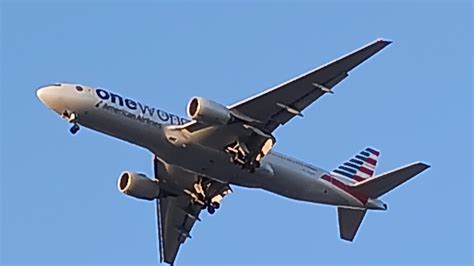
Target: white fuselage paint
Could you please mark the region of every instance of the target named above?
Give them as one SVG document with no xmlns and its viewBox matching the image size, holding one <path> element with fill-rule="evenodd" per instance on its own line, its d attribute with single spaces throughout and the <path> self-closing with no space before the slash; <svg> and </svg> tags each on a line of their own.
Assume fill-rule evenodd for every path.
<svg viewBox="0 0 474 266">
<path fill-rule="evenodd" d="M 262 161 L 262 166 L 254 173 L 250 173 L 229 161 L 229 155 L 222 150 L 213 149 L 199 143 L 191 142 L 177 130 L 170 130 L 167 125 L 180 125 L 188 122 L 188 120 L 130 99 L 103 89 L 73 84 L 59 84 L 43 87 L 38 92 L 38 97 L 51 109 L 61 115 L 66 111 L 77 113 L 77 123 L 86 127 L 140 146 L 149 150 L 165 163 L 181 168 L 186 171 L 218 180 L 245 187 L 260 188 L 292 199 L 333 205 L 371 208 L 346 192 L 320 177 L 330 174 L 326 171 L 275 152 L 268 154 Z M 77 85 L 81 87 L 82 91 L 76 90 Z"/>
</svg>

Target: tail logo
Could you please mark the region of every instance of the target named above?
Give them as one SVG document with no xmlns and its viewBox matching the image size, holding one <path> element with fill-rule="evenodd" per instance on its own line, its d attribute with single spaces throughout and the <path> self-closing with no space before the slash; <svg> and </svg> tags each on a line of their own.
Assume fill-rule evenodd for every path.
<svg viewBox="0 0 474 266">
<path fill-rule="evenodd" d="M 375 169 L 380 153 L 380 151 L 370 147 L 369 147 L 364 150 L 333 170 L 333 174 L 347 178 L 351 179 L 358 182 L 362 181 L 374 175 Z"/>
</svg>

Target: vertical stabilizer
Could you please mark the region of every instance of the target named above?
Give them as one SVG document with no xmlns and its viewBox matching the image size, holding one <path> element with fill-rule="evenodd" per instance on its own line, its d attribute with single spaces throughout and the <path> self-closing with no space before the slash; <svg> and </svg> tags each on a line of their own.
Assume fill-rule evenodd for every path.
<svg viewBox="0 0 474 266">
<path fill-rule="evenodd" d="M 371 177 L 374 175 L 375 169 L 381 152 L 374 148 L 368 147 L 363 150 L 342 164 L 332 171 L 333 175 L 339 176 L 352 183 L 359 182 Z"/>
</svg>

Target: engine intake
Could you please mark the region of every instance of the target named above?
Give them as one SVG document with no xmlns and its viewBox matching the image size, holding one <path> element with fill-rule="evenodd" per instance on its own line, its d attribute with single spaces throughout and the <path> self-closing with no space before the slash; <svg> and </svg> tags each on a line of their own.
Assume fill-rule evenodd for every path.
<svg viewBox="0 0 474 266">
<path fill-rule="evenodd" d="M 120 176 L 118 180 L 118 187 L 119 191 L 130 196 L 141 199 L 148 200 L 153 200 L 159 197 L 160 192 L 160 188 L 157 182 L 154 181 L 144 175 L 128 171 L 124 171 Z"/>
<path fill-rule="evenodd" d="M 193 119 L 206 124 L 215 125 L 226 125 L 232 120 L 232 116 L 230 111 L 226 107 L 219 104 L 215 102 L 205 99 L 201 97 L 193 97 L 189 102 L 187 108 L 187 112 L 189 116 Z"/>
</svg>

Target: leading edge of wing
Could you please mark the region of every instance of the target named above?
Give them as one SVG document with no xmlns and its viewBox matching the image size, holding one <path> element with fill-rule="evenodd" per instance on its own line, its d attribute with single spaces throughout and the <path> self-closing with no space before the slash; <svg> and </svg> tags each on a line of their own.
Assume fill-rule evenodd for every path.
<svg viewBox="0 0 474 266">
<path fill-rule="evenodd" d="M 268 89 L 262 92 L 248 98 L 242 100 L 227 107 L 228 109 L 232 109 L 247 102 L 251 101 L 268 93 L 306 76 L 317 71 L 337 62 L 345 58 L 355 54 L 359 52 L 372 46 L 378 46 L 375 52 L 371 54 L 360 62 L 345 71 L 348 72 L 367 59 L 393 42 L 393 41 L 381 38 L 376 39 L 376 40 L 369 43 L 364 46 L 354 50 L 327 63 L 310 70 L 287 81 L 275 86 Z"/>
</svg>

